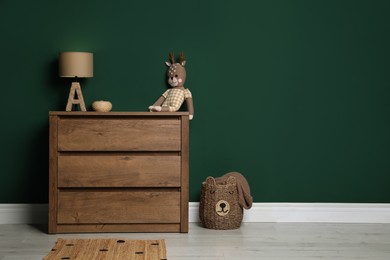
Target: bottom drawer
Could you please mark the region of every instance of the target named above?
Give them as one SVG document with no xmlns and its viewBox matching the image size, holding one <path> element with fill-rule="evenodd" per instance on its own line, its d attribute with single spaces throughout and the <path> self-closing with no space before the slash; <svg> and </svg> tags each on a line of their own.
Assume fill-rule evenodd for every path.
<svg viewBox="0 0 390 260">
<path fill-rule="evenodd" d="M 180 223 L 180 191 L 171 189 L 163 190 L 123 190 L 117 191 L 109 190 L 61 190 L 58 194 L 58 207 L 57 224 L 73 224 L 78 223 L 82 224 L 93 223 L 105 223 L 109 224 L 128 223 Z"/>
</svg>

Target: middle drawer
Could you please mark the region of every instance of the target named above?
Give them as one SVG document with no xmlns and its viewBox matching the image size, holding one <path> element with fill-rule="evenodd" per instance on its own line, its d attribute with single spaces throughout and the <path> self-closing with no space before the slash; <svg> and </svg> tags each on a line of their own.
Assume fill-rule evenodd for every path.
<svg viewBox="0 0 390 260">
<path fill-rule="evenodd" d="M 101 154 L 98 153 L 90 155 L 70 154 L 60 155 L 58 158 L 58 187 L 151 187 L 180 187 L 181 157 L 177 155 L 123 155 Z"/>
</svg>

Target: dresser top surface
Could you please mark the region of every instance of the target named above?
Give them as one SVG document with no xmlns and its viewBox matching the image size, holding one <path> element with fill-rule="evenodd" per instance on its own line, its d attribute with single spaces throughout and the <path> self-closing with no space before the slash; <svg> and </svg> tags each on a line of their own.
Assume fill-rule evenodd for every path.
<svg viewBox="0 0 390 260">
<path fill-rule="evenodd" d="M 50 111 L 49 114 L 51 116 L 141 116 L 145 117 L 150 116 L 156 117 L 157 116 L 188 116 L 190 112 L 134 112 L 121 111 L 115 112 L 99 112 L 89 111 L 85 112 L 77 111 Z"/>
</svg>

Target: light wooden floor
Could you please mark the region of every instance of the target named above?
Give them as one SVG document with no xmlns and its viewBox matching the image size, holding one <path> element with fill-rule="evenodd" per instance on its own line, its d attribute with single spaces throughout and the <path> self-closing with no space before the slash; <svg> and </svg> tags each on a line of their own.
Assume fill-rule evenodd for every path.
<svg viewBox="0 0 390 260">
<path fill-rule="evenodd" d="M 29 260 L 42 259 L 53 246 L 57 238 L 116 238 L 139 239 L 166 239 L 168 260 L 190 260 L 195 259 L 204 260 L 227 259 L 231 260 L 270 259 L 364 259 L 376 260 L 381 259 L 390 260 L 390 224 L 348 224 L 284 223 L 243 223 L 239 230 L 221 231 L 204 229 L 195 223 L 190 223 L 190 234 L 177 234 L 163 233 L 147 234 L 143 233 L 89 234 L 69 234 L 49 235 L 45 233 L 45 228 L 27 225 L 0 225 L 0 260 Z"/>
</svg>

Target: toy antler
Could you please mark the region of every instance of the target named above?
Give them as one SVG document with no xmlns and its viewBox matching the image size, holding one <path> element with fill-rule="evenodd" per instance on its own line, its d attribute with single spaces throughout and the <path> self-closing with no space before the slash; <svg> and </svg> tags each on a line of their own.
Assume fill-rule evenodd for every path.
<svg viewBox="0 0 390 260">
<path fill-rule="evenodd" d="M 185 61 L 185 57 L 183 52 L 181 52 L 179 58 L 179 63 L 181 64 L 183 64 L 181 63 Z"/>
<path fill-rule="evenodd" d="M 169 55 L 170 56 L 171 64 L 174 64 L 175 63 L 175 59 L 174 54 L 172 51 Z"/>
</svg>

